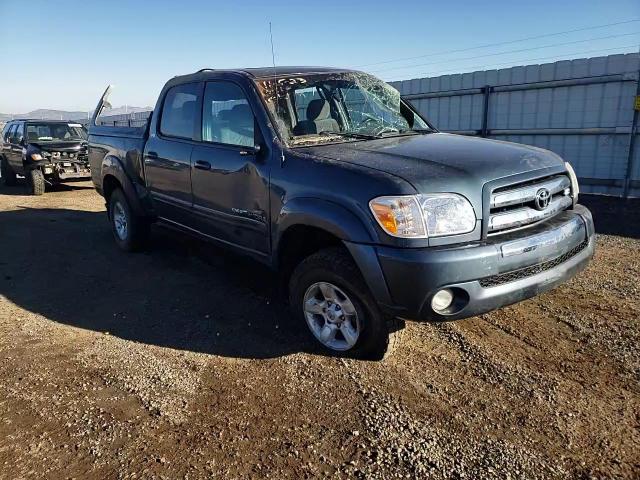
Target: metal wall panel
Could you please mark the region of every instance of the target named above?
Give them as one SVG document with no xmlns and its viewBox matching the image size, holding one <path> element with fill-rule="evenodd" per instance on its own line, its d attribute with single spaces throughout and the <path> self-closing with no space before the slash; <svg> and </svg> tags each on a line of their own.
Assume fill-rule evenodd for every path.
<svg viewBox="0 0 640 480">
<path fill-rule="evenodd" d="M 123 126 L 140 127 L 145 126 L 153 111 L 139 111 L 126 114 L 98 116 L 97 121 L 98 125 Z"/>
<path fill-rule="evenodd" d="M 552 150 L 571 162 L 582 181 L 581 190 L 588 192 L 622 195 L 628 166 L 630 139 L 634 113 L 633 106 L 638 87 L 640 56 L 636 53 L 583 59 L 565 60 L 547 64 L 523 66 L 393 82 L 393 86 L 410 99 L 414 106 L 440 130 L 462 134 L 481 135 L 483 129 L 485 89 L 490 86 L 487 117 L 488 137 L 533 145 Z M 635 126 L 636 144 L 633 155 L 629 194 L 640 197 L 640 140 Z M 540 82 L 555 82 L 548 85 Z"/>
</svg>

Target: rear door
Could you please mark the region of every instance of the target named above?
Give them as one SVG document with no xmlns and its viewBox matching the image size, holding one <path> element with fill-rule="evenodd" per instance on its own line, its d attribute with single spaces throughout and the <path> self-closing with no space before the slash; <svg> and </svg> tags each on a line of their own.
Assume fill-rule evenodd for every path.
<svg viewBox="0 0 640 480">
<path fill-rule="evenodd" d="M 8 162 L 10 162 L 11 150 L 11 140 L 16 128 L 16 124 L 11 124 L 5 128 L 2 140 L 2 149 L 1 153 Z"/>
<path fill-rule="evenodd" d="M 145 180 L 152 197 L 157 214 L 166 220 L 183 225 L 188 225 L 193 202 L 191 182 L 191 157 L 195 139 L 200 135 L 198 129 L 202 83 L 187 83 L 171 87 L 166 93 L 155 130 L 151 132 L 144 151 Z"/>
<path fill-rule="evenodd" d="M 22 174 L 24 173 L 22 156 L 24 133 L 24 122 L 18 122 L 12 132 L 10 137 L 9 154 L 7 158 L 12 169 L 15 173 Z"/>
<path fill-rule="evenodd" d="M 260 151 L 255 148 L 263 143 L 251 103 L 244 89 L 236 82 L 224 80 L 206 82 L 203 98 L 201 142 L 194 148 L 192 155 L 192 177 L 194 213 L 199 230 L 208 235 L 244 250 L 259 254 L 269 253 L 270 248 L 268 221 L 268 206 L 269 170 L 268 153 L 264 147 Z"/>
</svg>

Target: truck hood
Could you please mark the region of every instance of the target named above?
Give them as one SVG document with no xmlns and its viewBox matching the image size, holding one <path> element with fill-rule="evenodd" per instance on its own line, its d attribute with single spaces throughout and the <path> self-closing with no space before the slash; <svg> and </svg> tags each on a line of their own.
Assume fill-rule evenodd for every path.
<svg viewBox="0 0 640 480">
<path fill-rule="evenodd" d="M 67 152 L 75 152 L 87 147 L 87 141 L 82 140 L 82 141 L 75 140 L 73 141 L 55 141 L 29 142 L 29 145 L 37 148 L 44 151 L 50 152 L 54 151 Z"/>
<path fill-rule="evenodd" d="M 481 211 L 483 186 L 488 182 L 516 175 L 529 173 L 535 178 L 535 171 L 557 167 L 558 171 L 563 171 L 565 167 L 562 159 L 552 152 L 538 148 L 514 143 L 441 133 L 384 138 L 368 141 L 318 145 L 302 149 L 315 156 L 358 165 L 382 171 L 402 178 L 408 182 L 420 193 L 456 192 L 465 196 Z"/>
</svg>

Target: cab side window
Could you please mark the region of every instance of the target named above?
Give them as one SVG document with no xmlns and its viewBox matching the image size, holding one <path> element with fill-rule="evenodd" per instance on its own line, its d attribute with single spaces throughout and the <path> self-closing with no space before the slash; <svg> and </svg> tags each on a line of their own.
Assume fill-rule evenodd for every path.
<svg viewBox="0 0 640 480">
<path fill-rule="evenodd" d="M 195 129 L 199 87 L 197 83 L 179 85 L 172 87 L 166 94 L 161 114 L 160 131 L 163 135 L 188 139 L 193 139 L 194 129 Z"/>
<path fill-rule="evenodd" d="M 240 146 L 251 147 L 255 146 L 255 121 L 253 113 L 248 101 L 243 91 L 237 84 L 226 81 L 216 81 L 206 83 L 203 105 L 202 141 Z"/>
<path fill-rule="evenodd" d="M 23 140 L 24 134 L 24 124 L 22 123 L 18 123 L 13 136 L 13 138 L 12 143 L 17 144 L 19 143 L 22 138 Z"/>
<path fill-rule="evenodd" d="M 1 135 L 2 141 L 6 141 L 7 136 L 10 128 L 10 124 L 9 126 L 8 124 L 3 127 Z"/>
<path fill-rule="evenodd" d="M 4 137 L 3 138 L 6 143 L 10 143 L 12 138 L 15 131 L 16 126 L 14 123 L 13 125 L 9 125 L 6 129 L 4 133 Z"/>
</svg>

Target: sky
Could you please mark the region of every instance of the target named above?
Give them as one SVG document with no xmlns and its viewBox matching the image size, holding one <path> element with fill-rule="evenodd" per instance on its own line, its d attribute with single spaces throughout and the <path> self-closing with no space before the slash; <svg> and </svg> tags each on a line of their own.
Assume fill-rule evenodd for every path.
<svg viewBox="0 0 640 480">
<path fill-rule="evenodd" d="M 640 0 L 620 0 L 459 1 L 405 0 L 401 2 L 326 0 L 319 2 L 182 0 L 178 1 L 70 0 L 0 0 L 0 113 L 24 113 L 39 108 L 92 111 L 107 84 L 117 85 L 110 102 L 114 105 L 153 106 L 164 83 L 173 76 L 192 72 L 202 68 L 222 68 L 268 66 L 272 64 L 268 25 L 272 23 L 276 64 L 338 66 L 365 70 L 389 81 L 520 65 L 638 51 L 640 44 Z M 548 34 L 578 30 L 557 35 Z"/>
</svg>

